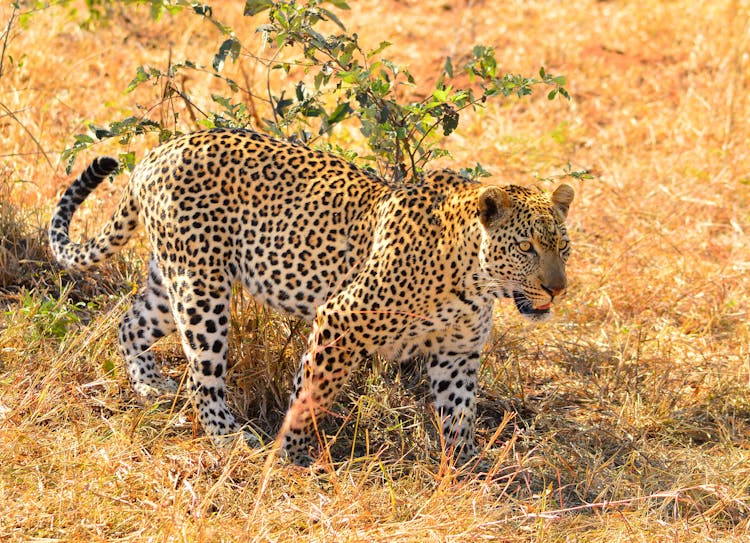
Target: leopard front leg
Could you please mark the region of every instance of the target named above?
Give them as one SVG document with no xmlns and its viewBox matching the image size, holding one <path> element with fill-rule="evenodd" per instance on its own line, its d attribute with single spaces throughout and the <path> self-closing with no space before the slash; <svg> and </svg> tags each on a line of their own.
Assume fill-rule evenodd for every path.
<svg viewBox="0 0 750 543">
<path fill-rule="evenodd" d="M 434 407 L 440 419 L 442 436 L 446 454 L 454 456 L 457 465 L 463 465 L 476 457 L 478 452 L 475 441 L 477 374 L 480 358 L 479 352 L 460 354 L 451 352 L 431 355 L 426 369 L 430 380 Z"/>
<path fill-rule="evenodd" d="M 333 403 L 337 394 L 356 368 L 363 356 L 362 350 L 355 347 L 356 343 L 346 330 L 342 329 L 336 315 L 331 313 L 319 312 L 308 340 L 308 348 L 302 358 L 295 380 L 289 408 L 281 430 L 282 440 L 282 449 L 281 454 L 297 465 L 306 466 L 312 463 L 311 451 L 315 444 L 316 424 Z"/>
</svg>

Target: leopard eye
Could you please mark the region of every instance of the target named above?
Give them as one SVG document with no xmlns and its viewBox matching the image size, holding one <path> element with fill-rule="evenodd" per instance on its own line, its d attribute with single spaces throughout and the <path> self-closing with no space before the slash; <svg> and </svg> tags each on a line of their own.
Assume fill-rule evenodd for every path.
<svg viewBox="0 0 750 543">
<path fill-rule="evenodd" d="M 518 243 L 518 245 L 519 249 L 523 252 L 529 253 L 534 251 L 533 247 L 531 243 L 527 241 L 522 241 Z"/>
<path fill-rule="evenodd" d="M 563 251 L 567 249 L 569 245 L 569 242 L 566 240 L 560 240 L 558 244 L 558 251 Z"/>
</svg>

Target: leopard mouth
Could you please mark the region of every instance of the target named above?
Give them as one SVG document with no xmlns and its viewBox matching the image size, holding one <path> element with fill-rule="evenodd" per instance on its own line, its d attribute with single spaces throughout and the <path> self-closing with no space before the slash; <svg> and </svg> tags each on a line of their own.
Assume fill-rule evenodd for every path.
<svg viewBox="0 0 750 543">
<path fill-rule="evenodd" d="M 519 291 L 513 291 L 513 299 L 518 310 L 523 316 L 541 316 L 550 314 L 551 302 L 535 308 L 532 301 L 524 294 Z"/>
</svg>

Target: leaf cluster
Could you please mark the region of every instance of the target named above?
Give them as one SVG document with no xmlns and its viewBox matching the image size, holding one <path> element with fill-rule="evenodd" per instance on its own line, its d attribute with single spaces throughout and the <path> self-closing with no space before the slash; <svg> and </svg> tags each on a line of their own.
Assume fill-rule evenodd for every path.
<svg viewBox="0 0 750 543">
<path fill-rule="evenodd" d="M 267 49 L 274 51 L 270 58 L 262 58 L 252 53 L 227 25 L 215 19 L 210 5 L 190 1 L 150 0 L 153 18 L 189 7 L 196 16 L 210 20 L 223 35 L 209 68 L 188 60 L 172 64 L 165 70 L 140 65 L 126 90 L 130 92 L 146 83 L 161 84 L 163 99 L 180 98 L 186 103 L 195 123 L 203 127 L 253 127 L 283 138 L 325 147 L 334 127 L 342 123 L 354 123 L 365 138 L 371 152 L 367 156 L 347 155 L 395 181 L 418 178 L 430 160 L 449 154 L 439 143 L 457 129 L 464 109 L 481 107 L 488 99 L 529 96 L 538 85 L 549 88 L 547 98 L 569 97 L 564 76 L 552 76 L 542 67 L 536 77 L 500 72 L 493 47 L 476 45 L 460 67 L 449 56 L 432 83 L 418 82 L 408 68 L 392 61 L 383 54 L 392 45 L 385 40 L 372 50 L 362 48 L 357 33 L 350 33 L 334 10 L 345 11 L 351 8 L 344 0 L 309 0 L 304 3 L 293 0 L 245 0 L 244 16 L 266 18 L 257 28 Z M 75 136 L 74 143 L 63 154 L 70 169 L 77 155 L 98 141 L 114 137 L 126 145 L 134 136 L 157 131 L 161 141 L 180 131 L 176 112 L 171 126 L 147 115 L 114 121 L 106 128 L 90 125 L 88 133 Z M 203 112 L 185 91 L 174 84 L 176 74 L 186 70 L 208 73 L 226 83 L 227 94 L 212 94 L 213 107 Z M 227 62 L 243 62 L 247 60 L 263 65 L 268 81 L 265 97 L 254 97 L 249 89 L 243 89 L 248 100 L 237 99 L 239 84 L 221 74 Z M 270 89 L 271 73 L 283 71 L 293 83 L 288 88 Z M 143 0 L 88 0 L 91 6 L 107 4 L 126 6 Z M 462 170 L 471 177 L 488 175 L 483 166 Z M 126 152 L 122 156 L 125 167 L 132 168 L 135 158 Z M 255 101 L 265 104 L 263 116 L 256 113 Z M 417 88 L 426 96 L 418 101 L 412 98 Z"/>
</svg>

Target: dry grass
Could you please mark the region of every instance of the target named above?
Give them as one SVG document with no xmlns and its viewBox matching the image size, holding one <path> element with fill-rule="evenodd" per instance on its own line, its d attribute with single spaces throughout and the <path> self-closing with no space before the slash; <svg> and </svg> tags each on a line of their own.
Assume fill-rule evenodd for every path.
<svg viewBox="0 0 750 543">
<path fill-rule="evenodd" d="M 0 86 L 0 410 L 0 541 L 162 541 L 309 540 L 332 541 L 746 541 L 750 530 L 750 244 L 750 7 L 742 0 L 437 2 L 362 0 L 345 20 L 365 41 L 393 41 L 392 56 L 426 79 L 447 54 L 458 58 L 476 42 L 494 45 L 505 70 L 532 74 L 541 65 L 568 76 L 573 101 L 549 103 L 542 97 L 494 104 L 462 120 L 461 130 L 446 142 L 458 167 L 482 162 L 498 179 L 528 184 L 560 174 L 565 163 L 592 169 L 596 179 L 579 183 L 571 215 L 574 256 L 569 264 L 572 287 L 552 323 L 529 328 L 506 303 L 498 307 L 496 331 L 484 360 L 480 396 L 480 439 L 497 471 L 494 481 L 454 474 L 433 452 L 438 449 L 424 385 L 418 372 L 402 372 L 376 361 L 356 378 L 335 409 L 340 416 L 326 426 L 332 459 L 317 474 L 266 461 L 268 450 L 217 452 L 205 441 L 183 405 L 143 406 L 134 403 L 121 370 L 114 329 L 138 274 L 145 250 L 140 245 L 89 277 L 69 277 L 51 263 L 44 238 L 44 224 L 58 191 L 68 182 L 58 155 L 89 120 L 102 124 L 131 113 L 169 114 L 168 105 L 158 106 L 158 87 L 122 94 L 140 63 L 166 67 L 170 55 L 209 64 L 219 36 L 207 25 L 182 15 L 155 24 L 130 8 L 108 27 L 84 32 L 70 7 L 43 9 L 26 26 L 11 28 Z M 232 403 L 270 441 L 280 423 L 293 365 L 302 350 L 305 327 L 237 299 L 232 344 Z M 79 222 L 81 231 L 94 230 L 124 181 L 98 190 Z M 214 10 L 248 40 L 258 22 L 238 17 L 240 3 L 222 2 Z M 179 377 L 182 367 L 179 346 L 167 340 L 158 348 L 170 371 Z M 228 73 L 261 85 L 263 75 L 246 58 Z M 216 82 L 197 78 L 179 82 L 207 102 Z M 354 133 L 340 132 L 342 144 L 361 145 Z M 0 25 L 10 20 L 10 8 L 1 7 Z M 153 142 L 134 142 L 137 152 Z M 118 151 L 108 143 L 96 152 Z"/>
</svg>

